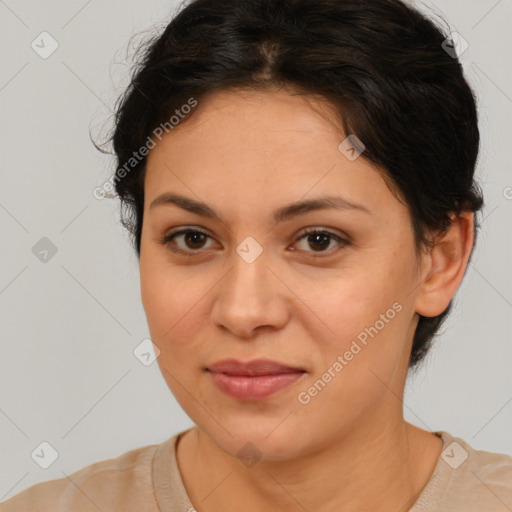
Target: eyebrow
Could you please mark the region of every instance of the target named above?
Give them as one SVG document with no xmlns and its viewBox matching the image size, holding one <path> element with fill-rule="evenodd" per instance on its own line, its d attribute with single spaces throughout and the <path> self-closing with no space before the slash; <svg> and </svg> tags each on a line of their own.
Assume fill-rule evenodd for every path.
<svg viewBox="0 0 512 512">
<path fill-rule="evenodd" d="M 346 210 L 356 210 L 371 214 L 371 212 L 364 206 L 360 204 L 352 202 L 339 196 L 322 196 L 320 197 L 296 202 L 280 207 L 273 212 L 273 217 L 276 224 L 310 212 L 329 209 Z M 204 203 L 178 194 L 170 193 L 163 193 L 154 199 L 149 206 L 150 209 L 163 205 L 175 205 L 190 212 L 204 217 L 222 220 L 218 214 L 210 207 Z"/>
</svg>

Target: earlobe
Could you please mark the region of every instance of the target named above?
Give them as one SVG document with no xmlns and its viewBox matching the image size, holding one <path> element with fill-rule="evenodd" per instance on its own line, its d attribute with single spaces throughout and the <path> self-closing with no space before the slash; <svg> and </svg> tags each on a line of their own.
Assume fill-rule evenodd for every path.
<svg viewBox="0 0 512 512">
<path fill-rule="evenodd" d="M 448 229 L 437 237 L 431 250 L 424 260 L 426 266 L 424 279 L 422 284 L 418 289 L 416 300 L 416 313 L 426 317 L 433 317 L 442 313 L 448 306 L 460 285 L 466 270 L 474 242 L 474 214 L 470 211 L 464 211 L 456 215 L 451 215 L 452 222 Z"/>
</svg>

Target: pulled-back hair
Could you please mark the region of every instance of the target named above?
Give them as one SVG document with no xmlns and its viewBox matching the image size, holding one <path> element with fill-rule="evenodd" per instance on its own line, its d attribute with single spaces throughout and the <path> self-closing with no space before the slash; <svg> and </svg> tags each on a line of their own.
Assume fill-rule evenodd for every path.
<svg viewBox="0 0 512 512">
<path fill-rule="evenodd" d="M 415 9 L 397 0 L 194 0 L 179 11 L 160 35 L 146 43 L 134 68 L 130 85 L 118 102 L 112 139 L 117 162 L 115 189 L 121 201 L 121 221 L 130 232 L 139 258 L 144 204 L 144 181 L 146 158 L 139 158 L 127 172 L 126 164 L 159 126 L 169 127 L 169 119 L 193 98 L 197 101 L 212 92 L 236 88 L 267 89 L 271 87 L 290 87 L 303 93 L 322 97 L 334 106 L 345 134 L 354 134 L 366 145 L 362 156 L 377 165 L 399 198 L 409 206 L 417 250 L 428 248 L 431 241 L 429 234 L 445 230 L 450 224 L 450 214 L 467 210 L 478 212 L 484 201 L 474 178 L 479 141 L 475 100 L 458 59 L 442 47 L 448 34 Z M 414 337 L 410 361 L 412 368 L 424 357 L 435 335 L 451 308 L 452 302 L 443 313 L 433 318 L 420 316 Z M 180 125 L 194 116 L 193 111 L 180 118 Z"/>
</svg>

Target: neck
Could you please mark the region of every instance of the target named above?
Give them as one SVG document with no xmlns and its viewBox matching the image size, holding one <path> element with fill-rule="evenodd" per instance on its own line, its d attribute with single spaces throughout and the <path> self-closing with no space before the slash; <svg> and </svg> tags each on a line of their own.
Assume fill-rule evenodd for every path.
<svg viewBox="0 0 512 512">
<path fill-rule="evenodd" d="M 219 449 L 205 432 L 195 428 L 184 435 L 179 444 L 178 462 L 187 491 L 192 501 L 201 511 L 210 512 L 232 509 L 233 503 L 241 503 L 246 512 L 288 510 L 309 511 L 321 509 L 326 512 L 334 511 L 353 512 L 369 509 L 375 512 L 406 511 L 413 505 L 432 473 L 441 451 L 442 442 L 439 438 L 404 421 L 400 410 L 400 415 L 372 418 L 341 436 L 328 446 L 292 460 L 280 461 L 261 460 L 252 467 L 246 467 L 238 460 Z"/>
</svg>

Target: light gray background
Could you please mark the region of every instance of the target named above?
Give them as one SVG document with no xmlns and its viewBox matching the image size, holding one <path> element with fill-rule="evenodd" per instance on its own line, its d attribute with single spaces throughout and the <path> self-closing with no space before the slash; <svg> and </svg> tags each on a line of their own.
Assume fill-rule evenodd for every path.
<svg viewBox="0 0 512 512">
<path fill-rule="evenodd" d="M 91 192 L 111 175 L 113 160 L 96 152 L 89 139 L 89 129 L 97 137 L 110 126 L 108 121 L 115 99 L 127 82 L 130 62 L 124 55 L 130 35 L 155 26 L 162 28 L 178 3 L 160 0 L 65 0 L 55 1 L 0 0 L 0 24 L 2 65 L 0 71 L 1 174 L 0 203 L 1 242 L 0 291 L 1 336 L 0 379 L 0 502 L 37 482 L 63 477 L 82 467 L 143 445 L 159 443 L 192 424 L 176 403 L 155 364 L 147 367 L 132 355 L 135 347 L 149 335 L 141 303 L 137 260 L 118 221 L 117 200 L 96 200 Z M 512 94 L 510 61 L 512 8 L 511 0 L 440 0 L 426 3 L 444 16 L 470 45 L 461 58 L 468 77 L 480 99 L 482 143 L 478 172 L 486 196 L 484 220 L 474 257 L 457 298 L 457 304 L 426 364 L 409 382 L 404 403 L 405 418 L 426 429 L 448 431 L 480 449 L 512 453 L 512 326 L 511 315 L 512 217 L 511 132 Z M 56 449 L 60 457 L 46 470 L 40 468 L 29 455 L 44 440 Z M 30 46 L 42 31 L 48 31 L 60 46 L 48 59 L 42 59 Z M 44 264 L 31 251 L 42 237 L 48 237 L 59 250 Z"/>
</svg>

